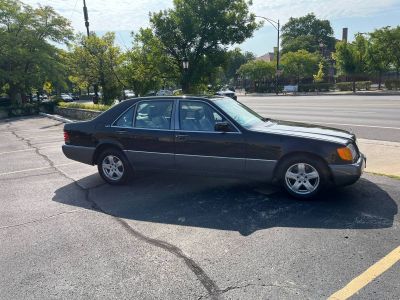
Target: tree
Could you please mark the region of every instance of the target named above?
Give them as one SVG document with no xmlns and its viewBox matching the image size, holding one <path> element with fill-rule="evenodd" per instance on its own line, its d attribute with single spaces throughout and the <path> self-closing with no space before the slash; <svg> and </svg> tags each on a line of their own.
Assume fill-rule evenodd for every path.
<svg viewBox="0 0 400 300">
<path fill-rule="evenodd" d="M 67 43 L 72 37 L 72 31 L 69 21 L 59 15 L 49 6 L 40 7 L 35 9 L 18 1 L 12 0 L 1 0 L 0 5 L 0 49 L 1 53 L 0 60 L 0 84 L 8 87 L 8 93 L 14 102 L 19 102 L 34 89 L 41 90 L 45 82 L 61 78 L 56 75 L 61 73 L 65 67 L 59 59 L 63 52 L 54 46 L 49 42 L 58 43 Z"/>
<path fill-rule="evenodd" d="M 137 95 L 144 95 L 151 90 L 155 90 L 164 84 L 174 85 L 177 80 L 178 74 L 176 67 L 169 56 L 165 54 L 160 40 L 152 33 L 151 29 L 148 28 L 140 30 L 135 36 L 133 47 L 123 55 L 123 63 L 120 72 L 126 87 L 133 89 Z"/>
<path fill-rule="evenodd" d="M 333 55 L 340 73 L 341 74 L 351 77 L 353 84 L 353 92 L 356 93 L 356 84 L 355 84 L 357 76 L 361 74 L 365 74 L 367 71 L 367 49 L 368 45 L 367 41 L 363 35 L 359 34 L 360 35 L 356 35 L 355 42 L 349 43 L 343 41 L 336 43 L 336 51 Z"/>
<path fill-rule="evenodd" d="M 400 69 L 400 26 L 394 28 L 386 27 L 376 30 L 371 34 L 371 42 L 373 47 L 371 50 L 376 58 L 373 64 L 378 72 L 379 69 L 386 66 L 393 67 L 396 71 L 397 75 L 397 79 L 399 79 Z"/>
<path fill-rule="evenodd" d="M 318 70 L 317 74 L 313 75 L 314 82 L 317 83 L 323 82 L 325 74 L 324 73 L 324 63 L 321 61 L 320 61 L 318 66 Z"/>
<path fill-rule="evenodd" d="M 184 92 L 188 92 L 190 84 L 195 84 L 199 77 L 199 67 L 204 59 L 204 54 L 208 58 L 218 52 L 226 46 L 242 43 L 244 40 L 252 36 L 253 32 L 261 25 L 255 21 L 255 15 L 249 12 L 248 2 L 245 0 L 227 0 L 209 1 L 187 0 L 173 0 L 174 8 L 151 14 L 150 20 L 155 36 L 160 39 L 167 54 L 171 56 L 176 66 L 182 75 L 184 73 L 182 61 L 187 58 L 189 62 L 189 68 L 185 75 L 181 80 Z"/>
<path fill-rule="evenodd" d="M 323 20 L 317 19 L 313 13 L 311 13 L 299 18 L 290 18 L 288 22 L 282 27 L 282 53 L 293 52 L 300 50 L 306 50 L 309 52 L 314 52 L 319 51 L 321 42 L 330 51 L 334 50 L 335 44 L 335 39 L 333 35 L 333 30 L 328 20 Z"/>
<path fill-rule="evenodd" d="M 245 79 L 249 79 L 253 84 L 254 90 L 257 90 L 257 83 L 262 82 L 268 81 L 272 82 L 275 77 L 275 63 L 271 62 L 267 62 L 262 60 L 252 60 L 241 66 L 237 72 L 241 77 Z"/>
<path fill-rule="evenodd" d="M 303 79 L 308 78 L 312 78 L 315 73 L 317 72 L 321 58 L 318 53 L 311 53 L 305 50 L 299 50 L 296 52 L 291 52 L 285 53 L 282 57 L 281 61 L 283 68 L 283 74 L 288 77 L 294 78 L 298 84 Z"/>
<path fill-rule="evenodd" d="M 80 35 L 77 43 L 73 45 L 69 59 L 71 68 L 71 74 L 70 78 L 76 85 L 83 86 L 99 85 L 102 90 L 102 102 L 106 104 L 111 104 L 116 97 L 119 96 L 122 88 L 122 83 L 118 75 L 118 68 L 121 62 L 121 55 L 119 47 L 114 45 L 115 37 L 114 33 L 108 32 L 104 36 L 99 37 L 93 33 L 88 37 Z"/>
<path fill-rule="evenodd" d="M 366 53 L 366 59 L 367 67 L 369 72 L 374 74 L 378 74 L 378 78 L 379 84 L 378 89 L 381 89 L 382 78 L 382 74 L 389 69 L 390 64 L 391 60 L 388 48 L 390 47 L 385 39 L 385 35 L 383 34 L 382 29 L 378 29 L 371 33 L 368 41 Z"/>
<path fill-rule="evenodd" d="M 236 48 L 234 49 L 226 52 L 225 77 L 229 80 L 234 80 L 236 79 L 238 74 L 237 73 L 240 67 L 248 62 L 253 60 L 255 59 L 255 55 L 253 53 L 249 52 L 244 52 L 244 54 L 240 48 Z"/>
</svg>

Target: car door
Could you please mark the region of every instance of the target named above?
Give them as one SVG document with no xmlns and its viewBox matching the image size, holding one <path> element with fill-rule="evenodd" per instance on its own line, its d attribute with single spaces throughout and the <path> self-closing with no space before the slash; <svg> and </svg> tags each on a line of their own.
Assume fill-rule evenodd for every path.
<svg viewBox="0 0 400 300">
<path fill-rule="evenodd" d="M 168 170 L 174 168 L 174 131 L 172 127 L 172 115 L 174 104 L 174 100 L 160 100 L 144 100 L 137 103 L 122 114 L 113 125 L 119 143 L 123 145 L 126 154 L 134 169 L 157 169 Z"/>
<path fill-rule="evenodd" d="M 223 114 L 210 104 L 204 101 L 198 100 L 179 100 L 176 111 L 175 119 L 176 121 L 175 125 L 176 129 L 175 134 L 175 160 L 176 168 L 180 171 L 192 173 L 210 173 L 228 175 L 238 175 L 244 171 L 245 163 L 245 147 L 243 135 Z M 229 128 L 227 132 L 215 131 L 215 124 L 219 122 L 228 122 Z"/>
</svg>

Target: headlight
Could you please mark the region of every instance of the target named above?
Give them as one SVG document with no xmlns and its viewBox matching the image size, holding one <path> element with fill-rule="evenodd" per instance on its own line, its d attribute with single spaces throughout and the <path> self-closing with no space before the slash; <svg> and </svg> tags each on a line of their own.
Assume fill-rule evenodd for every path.
<svg viewBox="0 0 400 300">
<path fill-rule="evenodd" d="M 347 161 L 353 161 L 357 157 L 357 153 L 356 149 L 353 144 L 350 144 L 345 147 L 339 148 L 338 147 L 337 152 L 338 154 L 341 159 Z"/>
</svg>

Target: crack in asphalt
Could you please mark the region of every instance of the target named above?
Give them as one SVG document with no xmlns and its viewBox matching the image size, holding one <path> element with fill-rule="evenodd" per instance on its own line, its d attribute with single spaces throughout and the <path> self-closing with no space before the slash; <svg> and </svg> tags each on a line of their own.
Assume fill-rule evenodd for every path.
<svg viewBox="0 0 400 300">
<path fill-rule="evenodd" d="M 218 299 L 222 292 L 217 285 L 195 261 L 184 253 L 180 248 L 172 244 L 162 240 L 149 237 L 138 231 L 131 226 L 124 220 L 103 210 L 94 200 L 90 198 L 90 191 L 106 184 L 104 183 L 89 188 L 81 185 L 73 178 L 68 175 L 58 168 L 48 156 L 40 152 L 40 149 L 31 143 L 30 140 L 19 135 L 14 131 L 10 131 L 14 136 L 21 141 L 25 142 L 31 148 L 35 149 L 35 153 L 44 159 L 57 173 L 71 181 L 82 191 L 84 192 L 84 200 L 90 204 L 92 209 L 94 210 L 110 216 L 126 230 L 130 234 L 136 238 L 149 244 L 167 251 L 183 261 L 186 265 L 195 275 L 200 282 L 207 291 L 209 295 L 206 295 L 212 299 Z"/>
</svg>

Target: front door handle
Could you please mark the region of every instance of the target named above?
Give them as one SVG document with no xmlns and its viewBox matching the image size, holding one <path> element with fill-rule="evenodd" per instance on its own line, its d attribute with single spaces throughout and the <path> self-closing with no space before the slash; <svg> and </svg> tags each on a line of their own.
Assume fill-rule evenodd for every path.
<svg viewBox="0 0 400 300">
<path fill-rule="evenodd" d="M 125 134 L 128 132 L 125 130 L 119 130 L 115 132 L 118 134 Z"/>
<path fill-rule="evenodd" d="M 183 141 L 187 140 L 188 136 L 189 135 L 177 135 L 175 136 L 177 141 Z"/>
</svg>

